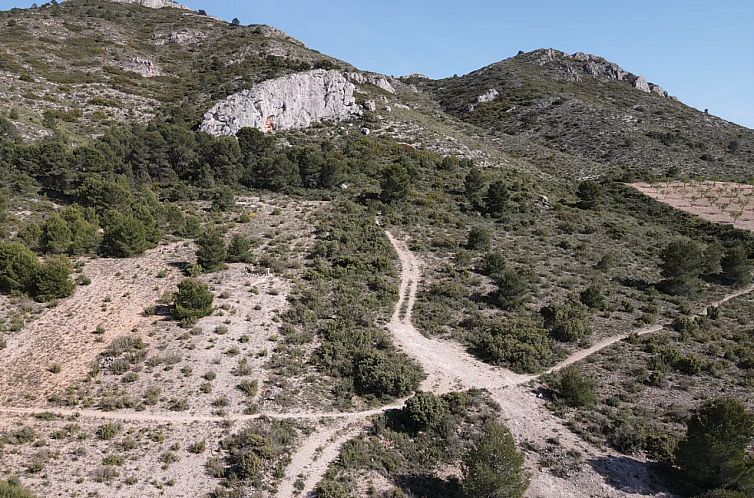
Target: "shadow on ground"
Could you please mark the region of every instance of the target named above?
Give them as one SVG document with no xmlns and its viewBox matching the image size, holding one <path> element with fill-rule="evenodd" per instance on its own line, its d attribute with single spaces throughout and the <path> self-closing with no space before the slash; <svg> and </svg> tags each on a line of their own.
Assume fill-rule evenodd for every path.
<svg viewBox="0 0 754 498">
<path fill-rule="evenodd" d="M 676 481 L 676 477 L 674 469 L 668 465 L 652 462 L 643 462 L 627 456 L 607 456 L 589 460 L 589 465 L 598 473 L 603 476 L 610 485 L 616 489 L 626 493 L 651 496 L 657 495 L 670 497 L 676 496 L 679 491 L 669 484 Z"/>
</svg>

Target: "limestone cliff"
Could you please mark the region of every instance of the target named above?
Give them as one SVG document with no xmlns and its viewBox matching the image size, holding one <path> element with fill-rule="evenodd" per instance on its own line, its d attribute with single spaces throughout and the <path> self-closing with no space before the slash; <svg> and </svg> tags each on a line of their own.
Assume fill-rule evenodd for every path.
<svg viewBox="0 0 754 498">
<path fill-rule="evenodd" d="M 256 128 L 265 132 L 303 128 L 325 121 L 338 121 L 359 115 L 361 111 L 354 95 L 356 87 L 341 71 L 320 69 L 290 75 L 265 81 L 252 88 L 230 96 L 217 104 L 205 114 L 200 130 L 215 135 L 234 135 L 244 127 Z"/>
</svg>

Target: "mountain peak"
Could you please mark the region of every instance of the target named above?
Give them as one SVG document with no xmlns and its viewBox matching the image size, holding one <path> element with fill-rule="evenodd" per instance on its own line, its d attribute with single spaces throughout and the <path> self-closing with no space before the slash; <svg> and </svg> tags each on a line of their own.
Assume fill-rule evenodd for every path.
<svg viewBox="0 0 754 498">
<path fill-rule="evenodd" d="M 590 77 L 607 80 L 614 80 L 627 82 L 637 89 L 646 93 L 654 93 L 661 96 L 672 98 L 661 86 L 647 81 L 645 77 L 627 71 L 617 64 L 609 61 L 601 56 L 580 52 L 570 54 L 551 48 L 535 50 L 527 53 L 520 53 L 514 58 L 546 67 L 554 70 L 559 78 L 574 82 L 580 82 L 586 77 Z"/>
</svg>

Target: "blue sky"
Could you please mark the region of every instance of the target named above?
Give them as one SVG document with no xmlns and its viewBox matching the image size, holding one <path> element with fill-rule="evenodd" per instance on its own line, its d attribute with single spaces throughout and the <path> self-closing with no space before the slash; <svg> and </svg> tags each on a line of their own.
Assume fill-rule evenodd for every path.
<svg viewBox="0 0 754 498">
<path fill-rule="evenodd" d="M 614 0 L 467 0 L 379 0 L 370 2 L 351 0 L 182 0 L 189 6 L 226 19 L 239 18 L 243 24 L 271 24 L 300 39 L 312 48 L 347 61 L 363 69 L 396 75 L 418 72 L 434 77 L 463 74 L 513 55 L 519 50 L 553 47 L 568 52 L 582 51 L 601 55 L 663 87 L 686 103 L 754 129 L 754 0 L 661 0 L 653 2 L 633 2 Z M 0 9 L 31 5 L 28 0 L 0 0 Z"/>
</svg>

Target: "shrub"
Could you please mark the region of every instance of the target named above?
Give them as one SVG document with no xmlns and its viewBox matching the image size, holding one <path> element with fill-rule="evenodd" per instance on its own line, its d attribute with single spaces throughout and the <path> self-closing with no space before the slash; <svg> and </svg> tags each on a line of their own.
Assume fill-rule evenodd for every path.
<svg viewBox="0 0 754 498">
<path fill-rule="evenodd" d="M 234 235 L 227 249 L 227 262 L 232 263 L 249 263 L 253 261 L 253 256 L 250 251 L 252 246 L 251 242 L 248 238 L 241 235 Z"/>
<path fill-rule="evenodd" d="M 224 240 L 219 230 L 215 229 L 206 229 L 199 237 L 196 242 L 197 246 L 196 256 L 198 264 L 207 272 L 213 272 L 222 269 L 227 256 L 226 248 Z"/>
<path fill-rule="evenodd" d="M 675 295 L 692 293 L 696 289 L 698 278 L 704 269 L 705 259 L 701 247 L 695 242 L 688 240 L 678 240 L 670 243 L 662 252 L 661 274 L 665 279 L 661 284 L 661 288 L 667 293 Z"/>
<path fill-rule="evenodd" d="M 126 214 L 116 211 L 108 213 L 103 220 L 104 233 L 101 248 L 103 255 L 115 257 L 129 257 L 141 254 L 148 248 L 147 232 L 144 223 L 136 218 L 131 214 Z"/>
<path fill-rule="evenodd" d="M 721 261 L 722 274 L 723 280 L 730 284 L 739 286 L 747 284 L 752 281 L 752 266 L 748 259 L 748 255 L 746 250 L 742 244 L 736 244 L 728 249 Z"/>
<path fill-rule="evenodd" d="M 72 238 L 72 233 L 66 221 L 59 214 L 54 213 L 45 222 L 42 229 L 41 245 L 43 250 L 48 253 L 55 254 L 61 254 L 67 252 L 71 246 Z"/>
<path fill-rule="evenodd" d="M 350 498 L 351 494 L 343 484 L 329 478 L 326 478 L 320 482 L 317 489 L 317 496 L 320 498 Z"/>
<path fill-rule="evenodd" d="M 499 252 L 493 252 L 487 254 L 484 259 L 483 264 L 483 270 L 486 275 L 493 277 L 496 275 L 502 274 L 506 268 L 506 263 L 505 258 L 503 254 Z"/>
<path fill-rule="evenodd" d="M 214 211 L 225 212 L 235 208 L 236 204 L 235 196 L 232 190 L 227 187 L 223 186 L 216 189 L 212 194 L 212 210 Z"/>
<path fill-rule="evenodd" d="M 49 259 L 41 265 L 35 277 L 33 293 L 35 297 L 38 301 L 46 301 L 68 297 L 74 293 L 75 285 L 70 276 L 71 268 L 68 259 L 63 257 Z"/>
<path fill-rule="evenodd" d="M 529 287 L 528 283 L 524 277 L 514 270 L 507 269 L 501 273 L 493 276 L 494 283 L 498 287 L 494 297 L 500 307 L 505 309 L 512 310 L 526 303 L 529 299 Z"/>
<path fill-rule="evenodd" d="M 545 318 L 546 325 L 551 331 L 553 337 L 560 341 L 567 342 L 575 342 L 580 340 L 591 334 L 590 328 L 587 322 L 588 317 L 583 307 L 575 304 L 564 304 L 552 307 L 548 307 L 542 310 L 542 313 Z"/>
<path fill-rule="evenodd" d="M 11 482 L 7 481 L 0 481 L 0 497 L 5 498 L 35 498 L 35 495 L 21 487 Z"/>
<path fill-rule="evenodd" d="M 467 246 L 468 250 L 486 250 L 490 248 L 491 239 L 489 231 L 484 228 L 480 227 L 475 227 L 470 230 L 468 237 Z"/>
<path fill-rule="evenodd" d="M 108 423 L 101 425 L 97 428 L 96 433 L 97 437 L 102 440 L 110 440 L 115 438 L 120 431 L 120 426 L 115 423 Z"/>
<path fill-rule="evenodd" d="M 606 302 L 604 294 L 602 292 L 601 288 L 596 285 L 591 285 L 580 293 L 580 302 L 590 308 L 600 310 L 604 310 L 606 307 Z"/>
<path fill-rule="evenodd" d="M 488 188 L 484 200 L 484 208 L 487 215 L 496 218 L 502 217 L 508 209 L 510 196 L 506 184 L 501 181 L 494 181 Z"/>
<path fill-rule="evenodd" d="M 447 406 L 445 401 L 432 393 L 423 392 L 419 392 L 407 401 L 405 406 L 402 411 L 405 418 L 411 428 L 416 431 L 423 431 L 430 430 L 438 426 L 442 421 L 447 411 Z"/>
<path fill-rule="evenodd" d="M 422 377 L 421 371 L 410 364 L 409 360 L 399 353 L 390 354 L 380 350 L 372 350 L 367 353 L 363 354 L 354 362 L 354 384 L 358 392 L 362 394 L 370 394 L 378 396 L 386 395 L 396 397 L 404 396 L 417 388 Z"/>
<path fill-rule="evenodd" d="M 198 281 L 189 278 L 182 281 L 178 287 L 178 291 L 175 296 L 175 303 L 174 314 L 175 318 L 181 321 L 194 322 L 200 318 L 210 315 L 212 311 L 213 297 L 207 285 Z"/>
<path fill-rule="evenodd" d="M 565 368 L 559 373 L 557 383 L 558 399 L 567 405 L 573 407 L 589 407 L 594 405 L 597 401 L 596 384 L 592 379 L 587 377 L 583 374 L 578 366 L 572 365 Z"/>
<path fill-rule="evenodd" d="M 580 183 L 576 194 L 579 200 L 577 205 L 582 209 L 595 209 L 599 205 L 603 192 L 602 186 L 598 183 L 592 180 L 588 180 Z"/>
<path fill-rule="evenodd" d="M 468 201 L 474 208 L 480 208 L 482 203 L 482 194 L 485 184 L 485 178 L 481 171 L 476 167 L 472 167 L 464 180 L 465 193 Z"/>
<path fill-rule="evenodd" d="M 537 321 L 527 318 L 515 318 L 503 321 L 495 322 L 484 330 L 476 341 L 479 352 L 484 359 L 493 364 L 507 367 L 517 372 L 537 372 L 552 362 L 554 358 L 551 341 L 546 330 Z"/>
<path fill-rule="evenodd" d="M 35 280 L 40 268 L 40 264 L 36 255 L 24 245 L 19 243 L 2 243 L 0 246 L 0 291 L 5 292 L 16 290 L 27 292 L 32 292 Z"/>
<path fill-rule="evenodd" d="M 746 452 L 754 436 L 754 415 L 748 412 L 742 402 L 732 398 L 722 398 L 706 402 L 687 421 L 687 435 L 678 445 L 676 455 L 677 464 L 689 479 L 706 489 L 720 488 L 747 491 L 752 491 L 751 487 L 750 477 L 754 471 L 754 462 Z"/>
<path fill-rule="evenodd" d="M 405 167 L 399 164 L 392 164 L 382 169 L 380 181 L 381 191 L 380 196 L 381 200 L 386 203 L 398 202 L 406 199 L 411 187 L 411 177 Z"/>
<path fill-rule="evenodd" d="M 524 496 L 529 484 L 529 477 L 524 466 L 524 456 L 516 449 L 515 442 L 507 427 L 495 420 L 486 424 L 479 439 L 463 460 L 463 476 L 462 487 L 466 496 L 473 497 L 498 498 L 519 498 Z"/>
</svg>

